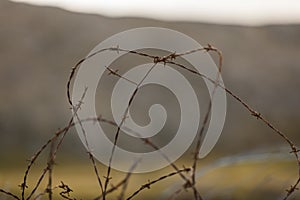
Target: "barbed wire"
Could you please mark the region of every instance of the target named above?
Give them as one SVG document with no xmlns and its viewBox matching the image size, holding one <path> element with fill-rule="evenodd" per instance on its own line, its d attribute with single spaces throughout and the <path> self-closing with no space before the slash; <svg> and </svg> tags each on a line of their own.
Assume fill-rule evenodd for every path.
<svg viewBox="0 0 300 200">
<path fill-rule="evenodd" d="M 133 50 L 123 49 L 118 46 L 99 50 L 82 59 L 72 68 L 67 83 L 67 98 L 73 112 L 73 114 L 67 125 L 62 129 L 55 132 L 54 134 L 31 158 L 24 173 L 23 182 L 20 184 L 21 192 L 20 196 L 1 189 L 0 192 L 15 199 L 22 200 L 31 200 L 42 182 L 48 173 L 48 182 L 45 190 L 34 198 L 48 194 L 48 199 L 52 200 L 53 196 L 53 191 L 59 188 L 63 190 L 59 193 L 62 198 L 75 200 L 77 198 L 71 198 L 69 193 L 73 191 L 68 185 L 62 182 L 53 188 L 53 175 L 52 171 L 54 166 L 57 153 L 66 135 L 73 126 L 79 125 L 84 136 L 85 145 L 95 173 L 100 190 L 100 195 L 93 200 L 106 199 L 108 194 L 110 194 L 121 188 L 120 194 L 118 198 L 120 200 L 125 199 L 130 200 L 146 189 L 150 189 L 151 186 L 168 178 L 177 175 L 184 181 L 182 188 L 179 189 L 169 198 L 177 196 L 182 191 L 190 189 L 193 191 L 194 199 L 202 200 L 200 193 L 196 187 L 196 180 L 195 176 L 197 168 L 198 154 L 201 144 L 201 139 L 204 133 L 205 128 L 209 120 L 212 105 L 212 101 L 216 89 L 221 88 L 229 95 L 238 102 L 254 117 L 271 129 L 289 145 L 290 149 L 290 153 L 294 155 L 298 170 L 298 174 L 295 183 L 286 190 L 286 194 L 283 200 L 287 200 L 297 189 L 300 182 L 300 167 L 299 150 L 294 143 L 288 136 L 269 121 L 259 112 L 254 109 L 248 104 L 219 81 L 222 68 L 223 59 L 221 51 L 209 44 L 206 46 L 185 52 L 179 53 L 174 52 L 164 56 L 159 56 Z M 124 126 L 124 122 L 134 99 L 142 84 L 152 70 L 156 67 L 158 63 L 167 64 L 171 64 L 190 73 L 194 74 L 209 81 L 215 85 L 203 123 L 197 135 L 195 151 L 193 158 L 193 162 L 191 167 L 180 168 L 167 157 L 151 139 L 139 137 L 143 142 L 159 152 L 175 171 L 141 185 L 135 192 L 126 198 L 125 196 L 131 175 L 138 162 L 133 163 L 132 167 L 126 175 L 123 180 L 115 185 L 110 184 L 111 178 L 111 166 L 121 129 L 124 128 L 135 134 L 140 134 L 131 130 Z M 114 51 L 117 53 L 122 52 L 148 58 L 153 64 L 139 83 L 133 81 L 122 76 L 119 72 L 104 65 L 109 75 L 112 75 L 134 84 L 136 87 L 128 102 L 123 118 L 119 124 L 105 118 L 101 115 L 95 118 L 80 119 L 77 112 L 84 100 L 85 95 L 88 88 L 83 91 L 83 95 L 78 103 L 74 105 L 71 98 L 71 83 L 78 69 L 83 62 L 105 51 Z M 109 159 L 109 164 L 107 168 L 103 183 L 100 176 L 101 172 L 98 169 L 92 150 L 90 149 L 85 130 L 82 124 L 89 121 L 103 122 L 117 128 L 113 142 L 114 144 Z M 218 56 L 218 72 L 216 78 L 213 79 L 195 70 L 177 62 L 176 58 L 202 51 L 202 52 L 215 52 Z M 24 195 L 28 187 L 27 182 L 28 177 L 33 165 L 41 155 L 49 146 L 49 157 L 45 167 L 33 188 L 27 197 Z"/>
</svg>

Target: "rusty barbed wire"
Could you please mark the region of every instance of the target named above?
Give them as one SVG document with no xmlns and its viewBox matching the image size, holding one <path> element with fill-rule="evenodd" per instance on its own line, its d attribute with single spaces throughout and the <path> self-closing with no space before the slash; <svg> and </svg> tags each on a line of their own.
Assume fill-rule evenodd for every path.
<svg viewBox="0 0 300 200">
<path fill-rule="evenodd" d="M 183 169 L 179 169 L 179 170 L 168 174 L 160 177 L 152 181 L 147 181 L 149 182 L 142 185 L 141 186 L 141 187 L 128 197 L 126 200 L 129 200 L 138 195 L 142 190 L 146 189 L 150 189 L 151 186 L 156 183 L 173 176 L 176 175 L 178 175 L 178 173 L 187 172 L 191 171 L 191 169 L 189 168 L 185 168 Z"/>
<path fill-rule="evenodd" d="M 212 51 L 217 52 L 219 59 L 219 74 L 221 70 L 223 59 L 221 51 L 209 44 L 207 46 L 193 50 L 181 53 L 177 53 L 175 52 L 165 56 L 160 57 L 132 50 L 123 49 L 118 46 L 114 48 L 114 47 L 102 49 L 85 58 L 87 59 L 104 51 L 109 51 L 124 52 L 141 56 L 146 57 L 153 59 L 153 63 L 172 64 L 183 69 L 200 76 L 213 83 L 217 86 L 225 90 L 227 94 L 228 94 L 240 103 L 245 108 L 249 111 L 251 115 L 255 117 L 261 121 L 270 128 L 288 143 L 291 149 L 291 153 L 293 153 L 297 162 L 298 168 L 298 178 L 295 183 L 295 184 L 290 187 L 287 191 L 287 196 L 283 199 L 287 199 L 297 188 L 300 182 L 300 161 L 298 153 L 299 151 L 293 142 L 281 131 L 277 128 L 270 122 L 260 113 L 256 111 L 251 107 L 243 100 L 230 90 L 223 85 L 219 84 L 217 80 L 213 80 L 205 75 L 195 70 L 189 68 L 181 64 L 174 62 L 176 58 L 181 56 L 190 54 L 201 51 L 207 51 L 205 52 Z M 73 69 L 68 81 L 67 89 L 67 93 L 69 98 L 69 103 L 72 104 L 70 97 L 70 83 L 77 69 L 80 65 L 86 59 L 82 59 Z M 117 75 L 116 71 L 112 74 Z M 117 77 L 123 77 L 118 74 Z"/>
<path fill-rule="evenodd" d="M 101 195 L 94 200 L 102 199 L 105 200 L 107 194 L 111 193 L 122 187 L 119 199 L 123 199 L 132 172 L 127 173 L 124 179 L 113 187 L 108 188 L 110 181 L 111 164 L 114 153 L 114 148 L 116 147 L 121 127 L 125 120 L 131 104 L 142 83 L 152 70 L 158 63 L 167 64 L 171 64 L 175 66 L 197 75 L 213 83 L 214 83 L 214 92 L 219 87 L 241 104 L 249 113 L 275 132 L 278 135 L 288 144 L 291 150 L 290 152 L 294 155 L 298 168 L 298 177 L 294 184 L 287 189 L 285 197 L 282 199 L 286 200 L 297 190 L 300 183 L 300 167 L 299 150 L 290 138 L 270 122 L 259 112 L 254 109 L 238 96 L 219 82 L 219 78 L 221 73 L 223 59 L 221 51 L 209 44 L 207 46 L 181 53 L 172 53 L 165 56 L 158 56 L 132 50 L 123 49 L 118 46 L 99 50 L 88 56 L 82 59 L 72 68 L 67 84 L 67 99 L 73 110 L 73 114 L 66 127 L 56 132 L 30 159 L 24 174 L 23 181 L 20 185 L 21 189 L 21 196 L 8 192 L 0 188 L 0 192 L 18 200 L 30 200 L 33 196 L 48 172 L 48 183 L 44 192 L 39 194 L 41 196 L 48 193 L 48 198 L 52 200 L 52 190 L 59 188 L 63 190 L 59 193 L 62 198 L 76 200 L 69 195 L 72 190 L 70 187 L 62 182 L 59 186 L 52 188 L 52 169 L 55 163 L 56 154 L 69 130 L 77 124 L 81 127 L 85 134 L 82 123 L 89 121 L 103 122 L 118 128 L 114 140 L 114 145 L 110 155 L 109 165 L 106 172 L 105 182 L 103 187 L 98 169 L 91 150 L 88 148 L 89 159 L 91 160 L 100 188 Z M 153 64 L 152 66 L 140 82 L 136 83 L 124 77 L 115 70 L 105 66 L 110 75 L 116 76 L 136 85 L 136 88 L 128 103 L 124 116 L 120 124 L 114 122 L 104 118 L 100 115 L 98 118 L 79 119 L 77 112 L 83 102 L 84 95 L 87 89 L 84 92 L 81 101 L 74 107 L 70 94 L 72 80 L 77 70 L 84 61 L 104 51 L 110 51 L 123 52 L 149 58 L 152 60 Z M 145 189 L 149 189 L 151 185 L 155 184 L 169 177 L 177 175 L 185 181 L 181 188 L 173 194 L 176 195 L 182 191 L 191 188 L 194 194 L 194 199 L 203 199 L 195 186 L 196 182 L 195 177 L 198 157 L 197 156 L 201 143 L 201 138 L 208 120 L 211 108 L 211 103 L 212 99 L 210 99 L 209 106 L 202 125 L 197 137 L 195 152 L 192 166 L 189 168 L 180 169 L 173 163 L 161 152 L 162 156 L 167 160 L 175 171 L 144 184 L 129 196 L 127 200 L 132 199 Z M 219 62 L 218 65 L 218 71 L 216 79 L 214 80 L 195 70 L 187 67 L 179 63 L 175 62 L 176 58 L 186 55 L 198 52 L 200 51 L 207 52 L 211 51 L 217 53 Z M 33 165 L 50 144 L 50 150 L 49 157 L 46 168 L 43 169 L 42 173 L 30 194 L 25 198 L 25 191 L 27 187 L 27 180 L 30 171 Z M 149 138 L 140 138 L 145 144 L 150 146 L 154 149 L 159 151 L 159 148 Z M 192 172 L 186 175 L 182 172 Z M 74 118 L 78 118 L 75 123 Z M 86 134 L 85 139 L 87 144 Z M 58 140 L 57 144 L 54 143 Z"/>
</svg>

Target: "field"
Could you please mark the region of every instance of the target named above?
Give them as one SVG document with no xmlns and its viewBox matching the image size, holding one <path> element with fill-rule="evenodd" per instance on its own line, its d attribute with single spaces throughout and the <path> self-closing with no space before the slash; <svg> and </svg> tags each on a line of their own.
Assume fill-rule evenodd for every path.
<svg viewBox="0 0 300 200">
<path fill-rule="evenodd" d="M 284 196 L 289 186 L 293 184 L 297 176 L 297 170 L 292 159 L 282 159 L 282 157 L 268 158 L 263 158 L 259 155 L 255 155 L 241 160 L 240 156 L 236 157 L 227 158 L 226 163 L 224 158 L 207 161 L 200 161 L 200 168 L 197 174 L 197 187 L 205 199 L 217 200 L 217 199 L 240 200 L 262 199 L 266 200 L 277 199 Z M 54 172 L 53 185 L 59 185 L 61 181 L 69 185 L 72 190 L 71 197 L 76 197 L 76 199 L 93 199 L 99 195 L 99 187 L 91 165 L 87 159 L 85 163 L 77 163 L 62 160 L 54 167 Z M 150 189 L 145 189 L 133 199 L 166 199 L 171 196 L 184 182 L 177 176 L 175 176 L 152 185 Z M 20 193 L 20 189 L 17 185 L 22 182 L 24 171 L 24 167 L 19 165 L 10 168 L 2 167 L 0 171 L 0 184 L 7 190 L 13 192 Z M 131 176 L 126 196 L 128 196 L 137 190 L 142 185 L 172 171 L 169 167 L 155 173 L 140 175 L 135 174 Z M 41 165 L 36 165 L 30 175 L 28 183 L 29 189 L 35 184 L 42 171 Z M 114 171 L 112 174 L 112 183 L 118 183 L 127 174 Z M 192 198 L 192 192 L 182 192 L 176 199 L 187 199 Z M 116 199 L 121 190 L 120 189 L 108 196 L 111 199 Z M 58 198 L 61 189 L 54 189 L 54 199 Z M 291 197 L 295 199 L 300 198 L 300 193 L 296 193 Z M 1 200 L 9 199 L 4 195 L 0 195 Z M 42 193 L 44 189 L 38 189 L 37 194 Z M 37 199 L 48 199 L 46 195 Z M 40 188 L 46 188 L 45 181 Z M 184 161 L 179 161 L 178 166 Z M 103 165 L 100 169 L 104 169 Z"/>
</svg>

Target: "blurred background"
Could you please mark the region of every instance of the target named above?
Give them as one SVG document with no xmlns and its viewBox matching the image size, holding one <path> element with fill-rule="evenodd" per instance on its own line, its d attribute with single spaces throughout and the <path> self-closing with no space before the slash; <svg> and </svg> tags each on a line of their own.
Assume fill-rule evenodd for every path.
<svg viewBox="0 0 300 200">
<path fill-rule="evenodd" d="M 290 137 L 296 145 L 300 145 L 300 89 L 300 3 L 296 1 L 247 1 L 243 3 L 232 0 L 224 2 L 216 0 L 208 2 L 200 1 L 106 1 L 62 1 L 38 0 L 16 1 L 0 0 L 0 7 L 0 173 L 0 188 L 19 193 L 18 184 L 21 183 L 28 159 L 35 153 L 56 130 L 65 126 L 72 114 L 66 98 L 66 84 L 71 68 L 93 48 L 100 42 L 114 34 L 133 28 L 149 26 L 170 28 L 181 32 L 193 38 L 202 45 L 211 44 L 223 52 L 224 62 L 222 75 L 226 86 L 251 105 Z M 254 118 L 235 100 L 228 96 L 227 117 L 222 135 L 216 146 L 209 156 L 199 162 L 200 167 L 197 176 L 199 189 L 205 199 L 276 199 L 285 195 L 285 190 L 297 179 L 297 166 L 286 143 L 271 130 Z M 62 180 L 71 186 L 77 198 L 89 199 L 98 195 L 97 183 L 85 149 L 73 128 L 67 136 L 59 153 L 54 172 L 56 186 Z M 139 195 L 136 199 L 165 199 L 180 187 L 183 183 L 178 177 L 174 177 Z M 153 173 L 133 176 L 128 192 L 132 192 L 149 179 L 153 179 L 171 171 L 170 167 Z M 46 153 L 35 166 L 28 185 L 31 189 L 45 164 Z M 192 148 L 177 162 L 179 166 L 191 164 Z M 121 179 L 124 173 L 113 171 L 113 182 Z M 184 191 L 177 199 L 189 199 L 191 194 Z M 101 109 L 106 107 L 99 103 L 99 113 L 108 112 Z M 152 91 L 158 94 L 170 95 L 163 91 Z M 292 198 L 299 199 L 300 194 L 296 192 Z M 171 131 L 176 123 L 169 123 Z M 0 194 L 0 199 L 8 199 L 4 195 Z M 199 88 L 205 89 L 203 84 L 199 83 Z M 99 162 L 100 170 L 106 170 Z M 128 58 L 126 65 L 132 64 Z M 177 105 L 175 101 L 169 105 Z M 38 191 L 43 192 L 43 186 Z"/>
</svg>

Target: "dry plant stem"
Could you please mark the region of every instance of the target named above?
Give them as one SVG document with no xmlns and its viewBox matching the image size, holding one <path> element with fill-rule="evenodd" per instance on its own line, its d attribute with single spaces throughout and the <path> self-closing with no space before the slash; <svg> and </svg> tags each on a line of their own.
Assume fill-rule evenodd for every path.
<svg viewBox="0 0 300 200">
<path fill-rule="evenodd" d="M 200 76 L 214 83 L 219 87 L 225 90 L 227 94 L 231 96 L 250 112 L 250 114 L 257 118 L 274 131 L 282 138 L 288 143 L 291 148 L 291 153 L 293 153 L 297 161 L 298 166 L 299 170 L 298 178 L 294 185 L 287 191 L 287 196 L 283 199 L 287 199 L 296 189 L 299 184 L 300 180 L 300 162 L 298 154 L 298 150 L 292 141 L 282 132 L 267 120 L 258 112 L 253 109 L 246 103 L 236 95 L 232 91 L 208 77 L 192 69 L 190 69 L 183 65 L 173 61 L 176 57 L 193 53 L 200 51 L 216 51 L 219 55 L 219 63 L 221 63 L 222 59 L 220 52 L 215 48 L 210 45 L 208 45 L 205 47 L 189 51 L 184 53 L 178 54 L 174 53 L 167 56 L 161 58 L 156 56 L 145 54 L 147 53 L 140 53 L 140 52 L 117 48 L 109 48 L 100 50 L 78 62 L 76 66 L 73 67 L 71 73 L 67 86 L 67 93 L 69 102 L 72 106 L 72 102 L 70 96 L 70 84 L 73 77 L 76 71 L 76 70 L 83 61 L 95 55 L 104 51 L 118 51 L 116 52 L 122 51 L 128 53 L 134 54 L 145 57 L 152 58 L 154 63 L 172 64 L 183 69 Z M 115 74 L 115 70 L 114 72 L 113 74 Z"/>
<path fill-rule="evenodd" d="M 109 164 L 106 176 L 105 186 L 104 187 L 104 191 L 103 200 L 105 200 L 105 193 L 110 180 L 110 176 L 112 160 L 113 158 L 116 146 L 120 132 L 121 128 L 123 125 L 128 114 L 129 110 L 134 98 L 136 95 L 138 91 L 140 86 L 143 82 L 145 79 L 154 68 L 156 65 L 156 63 L 151 66 L 151 67 L 144 76 L 142 80 L 140 81 L 136 87 L 136 88 L 130 98 L 122 119 L 118 127 L 117 126 L 117 131 L 115 135 L 114 142 L 114 144 L 110 155 Z"/>
<path fill-rule="evenodd" d="M 188 168 L 185 168 L 183 169 L 176 170 L 176 171 L 160 177 L 159 178 L 142 185 L 141 187 L 128 197 L 127 200 L 129 200 L 133 198 L 137 195 L 143 190 L 146 189 L 150 189 L 150 186 L 156 183 L 173 176 L 179 174 L 177 173 L 188 172 L 192 169 Z"/>
</svg>

